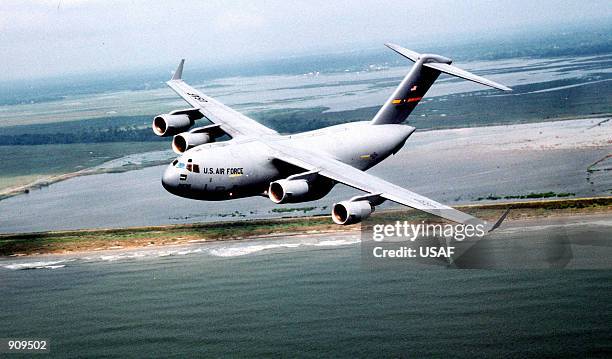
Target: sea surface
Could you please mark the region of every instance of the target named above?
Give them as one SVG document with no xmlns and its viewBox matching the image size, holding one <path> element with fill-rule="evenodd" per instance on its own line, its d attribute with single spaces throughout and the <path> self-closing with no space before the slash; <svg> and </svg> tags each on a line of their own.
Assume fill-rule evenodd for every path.
<svg viewBox="0 0 612 359">
<path fill-rule="evenodd" d="M 363 266 L 358 235 L 333 235 L 205 244 L 126 251 L 114 251 L 65 256 L 0 260 L 0 338 L 34 337 L 50 339 L 50 357 L 74 358 L 87 357 L 358 357 L 590 357 L 610 357 L 612 353 L 611 270 L 464 270 L 413 262 L 374 269 Z"/>
</svg>

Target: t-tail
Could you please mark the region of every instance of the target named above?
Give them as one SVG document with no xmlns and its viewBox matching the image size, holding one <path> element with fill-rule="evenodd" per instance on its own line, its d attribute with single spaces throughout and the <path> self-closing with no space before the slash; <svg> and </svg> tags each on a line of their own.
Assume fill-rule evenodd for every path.
<svg viewBox="0 0 612 359">
<path fill-rule="evenodd" d="M 500 84 L 451 65 L 452 60 L 443 56 L 431 54 L 420 54 L 394 44 L 384 44 L 388 47 L 405 57 L 415 62 L 409 73 L 405 77 L 400 84 L 372 120 L 372 124 L 376 125 L 383 124 L 395 124 L 402 123 L 410 114 L 438 77 L 442 72 L 448 74 L 498 89 L 506 91 L 511 91 L 512 89 Z"/>
</svg>

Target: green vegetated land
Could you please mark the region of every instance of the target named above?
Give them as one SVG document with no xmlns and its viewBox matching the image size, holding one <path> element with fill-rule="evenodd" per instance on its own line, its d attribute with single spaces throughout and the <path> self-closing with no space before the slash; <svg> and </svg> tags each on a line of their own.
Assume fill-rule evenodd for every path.
<svg viewBox="0 0 612 359">
<path fill-rule="evenodd" d="M 234 239 L 279 233 L 290 233 L 312 229 L 323 230 L 333 229 L 335 225 L 327 217 L 307 217 L 298 219 L 258 220 L 216 223 L 207 223 L 188 225 L 178 225 L 158 227 L 148 227 L 124 229 L 95 230 L 54 232 L 11 235 L 0 235 L 0 257 L 16 253 L 52 252 L 61 248 L 69 250 L 88 250 L 102 247 L 122 245 L 133 245 L 138 246 L 171 244 L 204 239 L 212 241 Z"/>
<path fill-rule="evenodd" d="M 549 198 L 553 198 L 557 197 L 561 198 L 566 197 L 570 197 L 575 195 L 575 193 L 565 192 L 558 193 L 552 192 L 548 192 L 536 193 L 532 192 L 526 195 L 507 195 L 499 196 L 491 194 L 486 197 L 479 197 L 476 199 L 477 201 L 488 200 L 514 199 L 532 199 Z"/>
<path fill-rule="evenodd" d="M 319 207 L 313 206 L 309 207 L 305 207 L 289 208 L 273 208 L 271 211 L 275 213 L 284 213 L 301 212 L 306 213 L 314 210 L 318 208 Z"/>
<path fill-rule="evenodd" d="M 203 223 L 116 229 L 82 230 L 20 234 L 0 234 L 0 257 L 16 254 L 29 254 L 106 249 L 117 246 L 132 247 L 185 243 L 195 240 L 213 241 L 220 240 L 237 240 L 259 236 L 265 236 L 316 231 L 356 230 L 360 228 L 359 224 L 340 227 L 334 224 L 328 216 L 313 216 L 264 220 L 242 220 L 231 222 Z M 594 213 L 608 213 L 612 208 L 612 197 L 547 200 L 457 207 L 458 209 L 487 220 L 495 220 L 508 208 L 512 208 L 507 220 L 554 215 L 582 215 Z M 414 210 L 396 210 L 375 212 L 372 217 L 381 221 L 399 220 L 416 221 L 436 219 L 430 215 Z"/>
</svg>

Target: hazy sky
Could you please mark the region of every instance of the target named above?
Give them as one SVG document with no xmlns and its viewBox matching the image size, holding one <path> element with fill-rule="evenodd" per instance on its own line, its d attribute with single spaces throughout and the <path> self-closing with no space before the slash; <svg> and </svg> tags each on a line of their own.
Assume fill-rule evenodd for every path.
<svg viewBox="0 0 612 359">
<path fill-rule="evenodd" d="M 0 5 L 0 68 L 5 80 L 30 77 L 55 76 L 67 73 L 166 66 L 185 56 L 191 63 L 210 63 L 233 62 L 318 52 L 370 47 L 389 41 L 402 42 L 425 42 L 460 36 L 484 37 L 497 36 L 501 38 L 510 32 L 523 31 L 540 26 L 549 27 L 567 24 L 586 24 L 596 21 L 612 21 L 612 0 L 584 1 L 515 0 L 501 1 L 371 1 L 367 0 L 337 1 L 333 0 L 317 1 L 163 1 L 145 0 L 123 1 L 101 0 L 1 0 Z"/>
</svg>

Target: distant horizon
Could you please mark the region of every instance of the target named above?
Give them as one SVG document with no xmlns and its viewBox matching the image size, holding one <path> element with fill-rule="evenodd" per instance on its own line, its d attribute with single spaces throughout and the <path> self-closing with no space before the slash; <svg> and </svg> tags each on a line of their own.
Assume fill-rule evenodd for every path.
<svg viewBox="0 0 612 359">
<path fill-rule="evenodd" d="M 357 53 L 362 56 L 373 55 L 383 57 L 387 57 L 391 60 L 398 61 L 396 57 L 384 47 L 383 43 L 351 49 L 341 49 L 335 51 L 313 52 L 306 52 L 298 54 L 285 54 L 284 56 L 266 57 L 251 60 L 241 59 L 216 63 L 209 63 L 205 61 L 191 61 L 186 57 L 186 71 L 203 72 L 213 73 L 217 71 L 223 73 L 241 68 L 239 72 L 253 70 L 261 66 L 273 66 L 281 62 L 306 60 L 310 58 L 325 58 L 329 56 L 339 56 Z M 10 79 L 4 78 L 0 79 L 0 83 L 12 87 L 31 86 L 45 81 L 58 82 L 75 80 L 88 81 L 91 76 L 131 77 L 150 72 L 154 77 L 163 72 L 169 77 L 182 57 L 178 56 L 172 63 L 149 65 L 132 68 L 110 69 L 95 69 L 84 71 L 75 71 L 56 74 Z M 585 27 L 576 25 L 542 29 L 534 35 L 533 29 L 522 29 L 505 35 L 505 43 L 512 43 L 521 40 L 534 40 L 542 37 L 547 38 L 561 35 L 561 30 L 574 34 L 588 34 L 598 31 L 612 30 L 612 23 L 598 22 Z M 409 44 L 396 40 L 391 40 L 387 42 L 396 42 L 406 46 L 412 47 L 417 51 L 427 52 L 431 49 L 449 46 L 451 51 L 457 51 L 456 47 L 471 45 L 486 45 L 496 41 L 495 37 L 485 35 L 477 38 L 457 37 L 447 37 L 426 48 L 426 41 Z M 601 43 L 608 43 L 612 49 L 612 35 L 605 39 Z M 463 59 L 462 53 L 458 58 L 454 53 L 454 59 Z M 453 57 L 453 54 L 446 53 L 444 55 Z M 255 71 L 254 76 L 260 74 Z M 220 76 L 213 76 L 210 78 L 217 78 Z M 439 52 L 445 52 L 441 48 Z"/>
<path fill-rule="evenodd" d="M 386 42 L 394 42 L 426 52 L 430 46 L 435 48 L 448 43 L 476 43 L 480 41 L 507 42 L 518 36 L 565 31 L 578 31 L 594 28 L 609 28 L 612 24 L 611 8 L 608 2 L 596 1 L 580 4 L 570 1 L 543 1 L 536 4 L 526 0 L 460 3 L 434 0 L 426 4 L 414 3 L 395 4 L 376 1 L 355 6 L 351 3 L 315 1 L 307 4 L 288 4 L 278 1 L 256 4 L 248 2 L 225 3 L 212 1 L 205 3 L 182 1 L 167 3 L 138 0 L 128 3 L 109 1 L 10 1 L 0 3 L 0 39 L 2 43 L 4 75 L 0 82 L 47 79 L 58 77 L 131 72 L 139 70 L 172 70 L 179 59 L 185 58 L 194 68 L 245 65 L 253 63 L 374 50 Z"/>
</svg>

